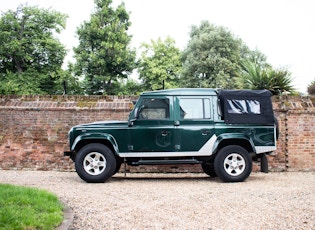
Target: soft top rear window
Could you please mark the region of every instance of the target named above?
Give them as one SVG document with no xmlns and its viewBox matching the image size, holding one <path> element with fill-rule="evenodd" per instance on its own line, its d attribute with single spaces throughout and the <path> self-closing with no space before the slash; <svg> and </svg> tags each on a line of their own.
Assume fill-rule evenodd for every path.
<svg viewBox="0 0 315 230">
<path fill-rule="evenodd" d="M 231 124 L 255 124 L 253 123 L 262 124 L 274 124 L 275 120 L 273 113 L 271 98 L 272 95 L 270 91 L 264 90 L 220 90 L 219 93 L 219 97 L 221 109 L 224 121 Z"/>
</svg>

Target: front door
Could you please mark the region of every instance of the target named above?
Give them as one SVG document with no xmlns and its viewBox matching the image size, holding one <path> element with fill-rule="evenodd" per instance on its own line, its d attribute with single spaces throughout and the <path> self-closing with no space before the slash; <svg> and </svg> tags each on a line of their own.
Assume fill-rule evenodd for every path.
<svg viewBox="0 0 315 230">
<path fill-rule="evenodd" d="M 175 150 L 175 135 L 173 113 L 170 109 L 173 106 L 172 97 L 151 97 L 149 98 L 143 98 L 139 107 L 138 118 L 133 122 L 133 126 L 129 130 L 129 139 L 128 148 L 130 152 L 170 152 Z"/>
</svg>

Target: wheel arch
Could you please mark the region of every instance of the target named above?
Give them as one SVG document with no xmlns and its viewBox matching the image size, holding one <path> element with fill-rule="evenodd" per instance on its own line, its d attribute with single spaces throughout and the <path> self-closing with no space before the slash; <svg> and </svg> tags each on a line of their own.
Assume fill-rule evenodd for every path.
<svg viewBox="0 0 315 230">
<path fill-rule="evenodd" d="M 215 142 L 214 151 L 215 156 L 219 150 L 227 146 L 232 145 L 236 145 L 240 146 L 244 148 L 250 153 L 254 152 L 255 150 L 254 145 L 250 139 L 244 136 L 238 135 L 229 135 L 231 134 L 225 135 L 224 134 L 219 136 L 216 143 Z"/>
<path fill-rule="evenodd" d="M 71 148 L 73 151 L 77 152 L 83 147 L 88 144 L 94 143 L 98 143 L 103 144 L 109 148 L 117 158 L 118 154 L 119 151 L 117 143 L 113 136 L 109 134 L 94 134 L 88 133 L 90 134 L 82 135 L 78 136 L 75 140 Z"/>
</svg>

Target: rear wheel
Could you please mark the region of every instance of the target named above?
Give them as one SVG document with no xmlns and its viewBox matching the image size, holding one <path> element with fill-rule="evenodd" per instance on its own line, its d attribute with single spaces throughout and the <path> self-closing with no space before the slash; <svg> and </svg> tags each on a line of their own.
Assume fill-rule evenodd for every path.
<svg viewBox="0 0 315 230">
<path fill-rule="evenodd" d="M 77 172 L 81 179 L 87 182 L 92 183 L 97 183 L 104 182 L 113 175 L 116 169 L 116 161 L 115 157 L 110 149 L 106 146 L 102 144 L 97 143 L 93 143 L 85 146 L 77 153 L 75 161 L 75 167 Z"/>
<path fill-rule="evenodd" d="M 227 146 L 221 149 L 217 154 L 214 161 L 214 169 L 216 173 L 223 181 L 228 182 L 240 182 L 246 180 L 250 174 L 252 170 L 252 160 L 247 150 L 240 146 L 234 145 L 230 145 L 232 146 Z"/>
</svg>

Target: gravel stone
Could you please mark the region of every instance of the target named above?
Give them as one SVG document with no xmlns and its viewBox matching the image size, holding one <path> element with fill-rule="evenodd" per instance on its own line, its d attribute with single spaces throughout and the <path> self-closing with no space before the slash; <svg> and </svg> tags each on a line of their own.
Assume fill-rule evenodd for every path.
<svg viewBox="0 0 315 230">
<path fill-rule="evenodd" d="M 81 180 L 75 172 L 35 171 L 12 171 L 0 170 L 0 183 L 7 183 L 45 189 L 56 194 L 74 213 L 74 219 L 69 229 L 167 229 L 196 229 L 200 230 L 231 229 L 315 229 L 315 172 L 310 172 L 252 173 L 246 181 L 241 183 L 224 183 L 217 178 L 211 178 L 204 174 L 181 173 L 177 174 L 157 174 L 153 173 L 135 174 L 117 174 L 105 183 L 97 184 L 90 184 Z"/>
</svg>

